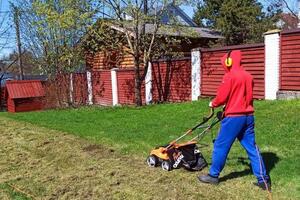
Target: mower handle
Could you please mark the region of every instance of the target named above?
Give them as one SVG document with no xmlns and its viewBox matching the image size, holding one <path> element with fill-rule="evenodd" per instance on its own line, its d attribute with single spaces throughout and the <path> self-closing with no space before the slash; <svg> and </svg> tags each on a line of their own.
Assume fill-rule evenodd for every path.
<svg viewBox="0 0 300 200">
<path fill-rule="evenodd" d="M 207 122 L 214 114 L 214 108 L 211 107 L 209 116 L 205 117 L 203 117 L 203 121 Z"/>
<path fill-rule="evenodd" d="M 210 114 L 208 116 L 204 117 L 203 118 L 202 122 L 197 125 L 190 130 L 193 131 L 199 127 L 200 126 L 204 124 L 210 119 L 213 117 L 214 113 L 214 108 L 211 108 L 210 110 Z"/>
<path fill-rule="evenodd" d="M 211 107 L 209 116 L 205 117 L 203 117 L 203 121 L 191 129 L 189 129 L 186 133 L 170 143 L 165 149 L 169 149 L 172 146 L 178 141 L 182 138 L 185 137 L 185 136 L 190 134 L 199 127 L 204 124 L 210 119 L 213 117 L 214 113 L 214 108 L 212 108 Z"/>
</svg>

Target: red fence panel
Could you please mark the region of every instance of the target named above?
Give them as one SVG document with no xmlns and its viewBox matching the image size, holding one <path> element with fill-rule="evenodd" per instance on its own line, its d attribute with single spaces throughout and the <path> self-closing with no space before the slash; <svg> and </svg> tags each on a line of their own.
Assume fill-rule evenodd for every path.
<svg viewBox="0 0 300 200">
<path fill-rule="evenodd" d="M 59 74 L 54 77 L 53 77 L 46 81 L 42 82 L 43 87 L 45 91 L 45 96 L 43 104 L 45 109 L 55 108 L 62 107 L 67 107 L 70 103 L 70 75 L 68 74 Z"/>
<path fill-rule="evenodd" d="M 131 69 L 121 69 L 117 70 L 117 76 L 118 96 L 118 103 L 122 105 L 131 105 L 135 104 L 135 74 L 134 69 L 130 68 Z M 144 81 L 142 82 L 141 93 L 142 103 L 145 104 L 145 86 Z M 143 73 L 142 69 L 140 73 Z"/>
<path fill-rule="evenodd" d="M 281 33 L 281 47 L 281 51 L 280 64 L 281 62 L 280 71 L 280 90 L 300 91 L 300 29 L 297 29 L 293 31 L 286 31 Z"/>
<path fill-rule="evenodd" d="M 117 72 L 117 76 L 118 94 L 118 98 L 119 104 L 123 105 L 134 104 L 135 100 L 135 89 L 134 70 L 132 69 L 126 69 L 124 70 L 118 70 Z"/>
<path fill-rule="evenodd" d="M 85 105 L 87 101 L 88 94 L 87 87 L 87 78 L 86 73 L 76 73 L 74 74 L 73 75 L 73 93 L 74 103 L 78 105 Z"/>
<path fill-rule="evenodd" d="M 241 63 L 245 70 L 252 74 L 254 81 L 254 98 L 259 99 L 264 99 L 264 77 L 265 69 L 264 65 L 265 61 L 265 57 L 264 44 L 254 44 L 252 45 L 244 45 L 230 46 L 222 48 L 208 49 L 202 49 L 201 52 L 201 96 L 215 96 L 217 89 L 221 82 L 223 76 L 225 72 L 220 62 L 220 58 L 226 53 L 230 50 L 240 49 L 242 53 L 242 58 Z"/>
<path fill-rule="evenodd" d="M 45 91 L 45 96 L 43 104 L 45 109 L 49 109 L 59 107 L 58 104 L 56 89 L 56 85 L 51 81 L 49 80 L 47 81 L 42 82 L 43 87 Z"/>
<path fill-rule="evenodd" d="M 1 87 L 0 90 L 0 110 L 4 109 L 7 105 L 7 96 L 8 96 L 7 92 L 6 87 Z"/>
<path fill-rule="evenodd" d="M 111 71 L 109 70 L 103 70 L 99 71 L 94 71 L 92 72 L 92 76 L 93 100 L 94 104 L 105 105 L 112 105 L 112 90 L 111 75 Z"/>
<path fill-rule="evenodd" d="M 177 102 L 187 101 L 191 100 L 191 58 L 184 58 L 182 59 L 173 60 L 167 61 L 156 61 L 152 63 L 152 93 L 154 102 L 164 102 L 162 101 Z"/>
</svg>

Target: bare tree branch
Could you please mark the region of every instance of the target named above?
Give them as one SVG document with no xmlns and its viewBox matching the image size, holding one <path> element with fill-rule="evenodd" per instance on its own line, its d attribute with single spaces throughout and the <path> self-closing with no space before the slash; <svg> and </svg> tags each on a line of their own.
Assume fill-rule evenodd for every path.
<svg viewBox="0 0 300 200">
<path fill-rule="evenodd" d="M 285 4 L 286 8 L 290 11 L 291 14 L 294 15 L 299 21 L 297 13 L 294 12 L 289 5 L 286 0 L 282 0 Z"/>
</svg>

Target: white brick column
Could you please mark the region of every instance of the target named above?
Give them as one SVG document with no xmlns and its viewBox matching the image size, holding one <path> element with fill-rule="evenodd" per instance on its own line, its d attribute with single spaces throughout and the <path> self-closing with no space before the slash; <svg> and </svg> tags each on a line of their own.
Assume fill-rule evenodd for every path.
<svg viewBox="0 0 300 200">
<path fill-rule="evenodd" d="M 147 73 L 145 77 L 145 100 L 146 104 L 151 104 L 152 102 L 152 64 L 150 61 L 148 64 L 148 68 Z"/>
<path fill-rule="evenodd" d="M 119 105 L 118 104 L 118 93 L 117 78 L 117 70 L 118 70 L 117 68 L 113 68 L 112 70 L 111 68 L 111 76 L 112 92 L 112 100 L 113 106 Z"/>
<path fill-rule="evenodd" d="M 277 91 L 279 90 L 279 81 L 280 59 L 280 34 L 279 36 L 280 31 L 278 30 L 272 30 L 274 31 L 269 31 L 264 34 L 265 46 L 265 99 L 270 100 L 275 100 L 276 98 Z"/>
<path fill-rule="evenodd" d="M 92 105 L 93 103 L 93 96 L 92 91 L 93 93 L 92 84 L 92 76 L 90 71 L 88 71 L 86 72 L 87 80 L 87 85 L 88 95 L 87 104 Z"/>
<path fill-rule="evenodd" d="M 73 73 L 70 73 L 70 77 L 69 75 L 70 80 L 68 81 L 70 81 L 69 90 L 69 94 L 70 102 L 73 103 L 73 93 L 74 89 L 73 84 Z"/>
<path fill-rule="evenodd" d="M 201 54 L 199 49 L 193 49 L 191 53 L 191 65 L 192 69 L 191 72 L 191 81 L 192 89 L 191 87 L 192 96 L 192 101 L 197 101 L 201 94 L 201 85 L 200 87 L 201 81 Z"/>
</svg>

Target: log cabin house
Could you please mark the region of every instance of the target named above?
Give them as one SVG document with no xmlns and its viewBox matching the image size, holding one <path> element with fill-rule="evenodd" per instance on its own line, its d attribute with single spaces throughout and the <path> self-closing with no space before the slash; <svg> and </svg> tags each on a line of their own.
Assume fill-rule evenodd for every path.
<svg viewBox="0 0 300 200">
<path fill-rule="evenodd" d="M 163 30 L 158 30 L 158 35 L 163 35 L 168 37 L 172 37 L 181 39 L 184 38 L 188 38 L 188 40 L 182 40 L 175 49 L 181 57 L 190 57 L 191 49 L 198 47 L 208 47 L 210 43 L 222 38 L 219 32 L 205 28 L 198 27 L 188 15 L 181 9 L 177 6 L 171 4 L 167 7 L 167 11 L 169 14 L 162 14 L 161 21 L 165 25 Z M 122 69 L 126 68 L 126 69 L 134 67 L 134 59 L 132 55 L 128 53 L 115 52 L 109 51 L 97 51 L 99 52 L 87 53 L 86 56 L 86 65 L 87 69 L 94 71 L 105 69 L 109 69 L 116 68 Z M 176 27 L 176 31 L 172 26 L 169 16 L 170 12 L 180 23 L 180 27 Z M 145 31 L 149 34 L 153 33 L 154 28 L 154 24 L 146 24 Z M 125 34 L 122 28 L 112 25 L 109 27 L 115 31 Z M 128 52 L 128 47 L 124 46 L 123 48 L 123 52 Z"/>
</svg>

